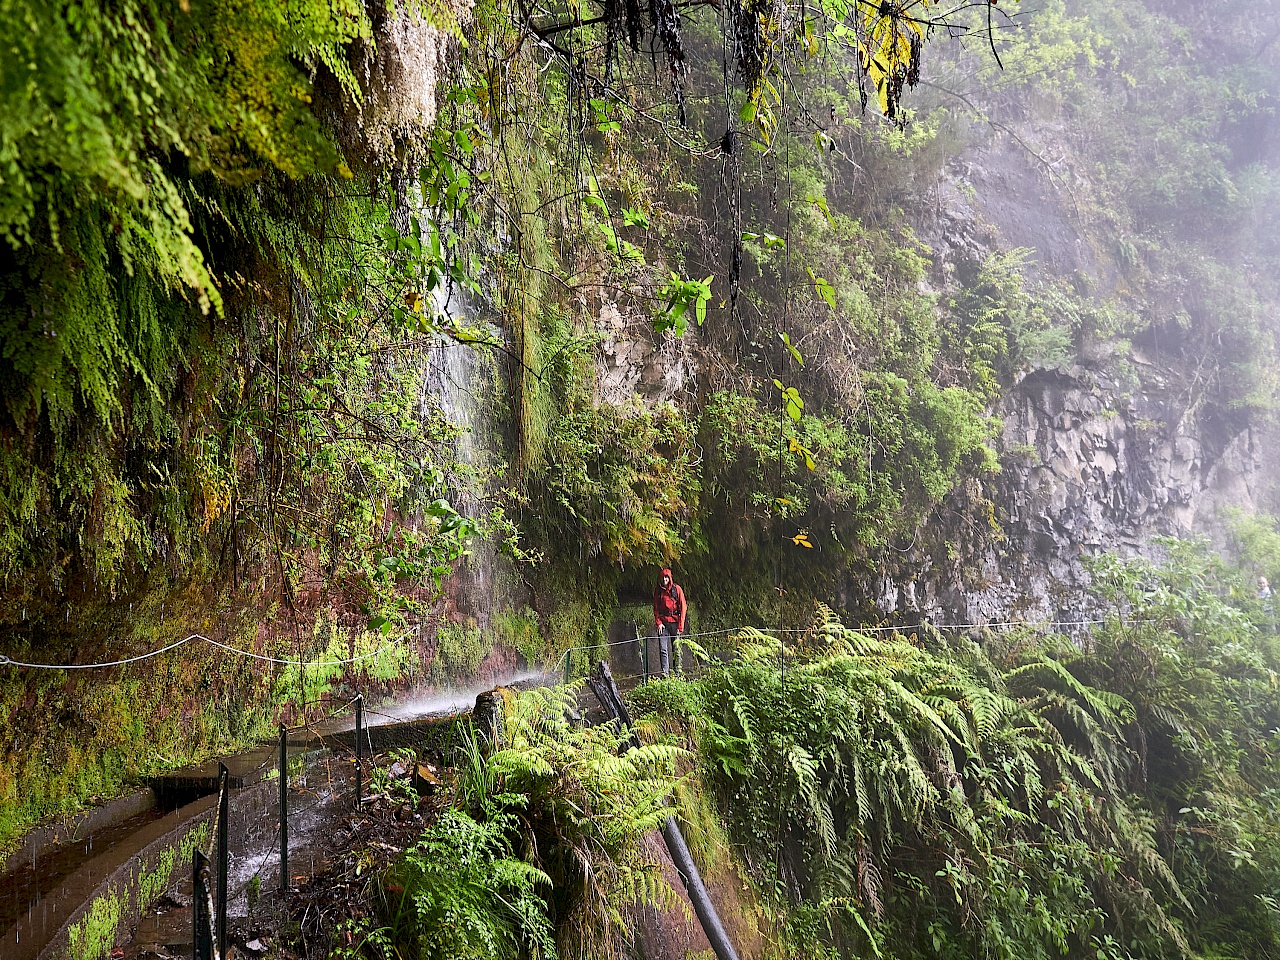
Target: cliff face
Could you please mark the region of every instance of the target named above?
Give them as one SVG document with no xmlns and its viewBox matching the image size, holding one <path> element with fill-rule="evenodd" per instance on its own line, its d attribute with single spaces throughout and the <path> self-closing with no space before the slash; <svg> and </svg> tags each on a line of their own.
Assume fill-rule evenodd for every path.
<svg viewBox="0 0 1280 960">
<path fill-rule="evenodd" d="M 998 475 L 970 474 L 920 528 L 847 548 L 858 553 L 824 599 L 851 612 L 927 617 L 941 623 L 1073 619 L 1090 616 L 1087 558 L 1106 553 L 1159 556 L 1159 536 L 1225 538 L 1225 507 L 1254 513 L 1271 505 L 1264 392 L 1245 382 L 1266 360 L 1251 360 L 1237 326 L 1254 325 L 1267 339 L 1268 310 L 1227 295 L 1256 281 L 1246 253 L 1178 205 L 1173 212 L 1134 201 L 1123 222 L 1113 198 L 1121 178 L 1099 165 L 1063 110 L 1045 124 L 1028 96 L 992 106 L 992 123 L 975 121 L 962 131 L 963 143 L 938 166 L 930 184 L 916 179 L 895 196 L 929 260 L 922 288 L 942 334 L 943 351 L 972 361 L 982 350 L 956 346 L 974 325 L 1003 317 L 1011 346 L 1019 334 L 996 295 L 987 314 L 966 316 L 955 305 L 994 255 L 1025 250 L 1019 268 L 1030 298 L 1046 324 L 1065 336 L 1063 354 L 1049 359 L 1022 354 L 1000 373 L 1002 394 L 987 411 L 999 426 L 992 444 L 1001 459 Z M 696 409 L 693 385 L 714 384 L 733 364 L 712 331 L 689 331 L 681 352 L 609 309 L 598 367 L 598 397 L 609 402 L 668 400 Z M 866 372 L 869 349 L 857 354 L 857 338 L 822 340 L 822 324 L 810 316 L 801 388 L 816 366 L 846 362 Z M 827 422 L 841 420 L 871 434 L 893 426 L 835 404 L 817 414 Z M 831 177 L 832 208 L 847 209 L 862 180 Z M 810 533 L 823 534 L 830 516 L 808 517 Z M 944 361 L 933 369 L 939 383 L 955 382 Z M 876 321 L 887 340 L 892 326 L 882 311 Z M 844 509 L 865 509 L 866 500 L 852 495 Z M 1200 265 L 1220 256 L 1212 271 Z"/>
<path fill-rule="evenodd" d="M 1149 554 L 1160 551 L 1155 536 L 1219 535 L 1224 506 L 1254 511 L 1261 497 L 1265 480 L 1260 433 L 1243 417 L 1229 417 L 1209 405 L 1189 406 L 1164 374 L 1135 355 L 1135 364 L 1142 372 L 1142 385 L 1130 386 L 1094 367 L 1033 371 L 1010 392 L 1000 405 L 1003 470 L 987 492 L 994 503 L 1000 530 L 969 563 L 943 577 L 927 575 L 920 607 L 940 620 L 1071 619 L 1090 613 L 1083 604 L 1088 578 L 1082 558 L 1100 553 Z"/>
<path fill-rule="evenodd" d="M 926 616 L 938 623 L 1068 620 L 1089 616 L 1087 557 L 1106 553 L 1159 556 L 1158 536 L 1222 539 L 1223 509 L 1264 510 L 1270 501 L 1267 433 L 1256 412 L 1232 409 L 1201 383 L 1186 346 L 1165 345 L 1150 326 L 1135 341 L 1080 336 L 1073 360 L 1060 366 L 1036 366 L 1020 375 L 989 412 L 1000 425 L 993 444 L 1000 456 L 1000 473 L 967 481 L 917 532 L 913 542 L 894 544 L 867 559 L 881 568 L 871 579 L 851 578 L 828 600 L 847 609 L 873 607 L 883 615 Z M 1071 198 L 1026 151 L 1006 143 L 988 142 L 949 164 L 916 226 L 934 254 L 930 286 L 944 302 L 990 253 L 1017 247 L 1029 249 L 1028 276 L 1050 282 L 1074 277 L 1102 298 L 1114 294 L 1121 274 L 1114 262 L 1098 255 L 1071 207 Z M 725 363 L 714 343 L 690 330 L 683 341 L 655 334 L 644 318 L 625 319 L 610 305 L 601 314 L 602 340 L 596 368 L 598 400 L 612 404 L 674 402 L 693 406 L 694 384 L 711 379 Z"/>
<path fill-rule="evenodd" d="M 1221 542 L 1225 507 L 1251 512 L 1270 506 L 1269 434 L 1260 414 L 1222 402 L 1223 386 L 1205 387 L 1198 372 L 1207 359 L 1181 344 L 1160 343 L 1168 306 L 1127 296 L 1150 324 L 1134 340 L 1078 338 L 1075 361 L 1057 367 L 1033 368 L 1010 387 L 991 413 L 1002 423 L 997 443 L 1003 469 L 998 475 L 960 490 L 917 539 L 919 544 L 888 566 L 869 588 L 883 614 L 925 615 L 938 622 L 985 622 L 1005 620 L 1069 620 L 1088 616 L 1086 557 L 1106 553 L 1158 556 L 1162 549 L 1153 538 L 1206 536 Z M 966 268 L 998 249 L 1027 248 L 1029 274 L 1048 281 L 1067 279 L 1106 298 L 1125 288 L 1122 268 L 1097 250 L 1070 190 L 1029 151 L 999 137 L 950 164 L 934 191 L 934 212 L 919 228 L 936 253 L 935 276 L 942 290 L 953 289 Z M 975 504 L 985 498 L 994 508 L 990 523 L 975 522 Z"/>
</svg>

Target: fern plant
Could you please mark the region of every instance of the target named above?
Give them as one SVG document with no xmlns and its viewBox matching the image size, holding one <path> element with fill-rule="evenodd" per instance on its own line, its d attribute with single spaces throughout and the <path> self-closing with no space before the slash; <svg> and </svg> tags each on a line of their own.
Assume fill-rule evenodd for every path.
<svg viewBox="0 0 1280 960">
<path fill-rule="evenodd" d="M 544 895 L 552 880 L 542 871 L 512 854 L 511 841 L 514 824 L 511 814 L 496 815 L 480 823 L 462 811 L 449 808 L 400 860 L 382 888 L 390 906 L 395 940 L 412 945 L 413 955 L 424 960 L 515 960 L 522 957 L 555 960 L 557 955 Z"/>
<path fill-rule="evenodd" d="M 696 694 L 641 697 L 655 710 L 685 709 L 708 781 L 716 784 L 734 830 L 761 877 L 780 875 L 793 898 L 823 911 L 832 943 L 844 951 L 893 951 L 902 956 L 1058 957 L 1078 954 L 1107 929 L 1119 930 L 1125 916 L 1142 915 L 1157 931 L 1148 936 L 1177 950 L 1186 945 L 1166 908 L 1184 899 L 1164 856 L 1123 789 L 1133 758 L 1124 736 L 1135 708 L 1119 694 L 1090 686 L 1049 650 L 1031 652 L 1010 665 L 995 663 L 975 643 L 938 637 L 859 633 L 824 609 L 813 629 L 793 647 L 750 631 L 740 637 L 739 661 L 694 683 Z"/>
<path fill-rule="evenodd" d="M 642 837 L 659 828 L 669 814 L 666 804 L 676 782 L 676 766 L 684 751 L 672 745 L 630 746 L 628 737 L 609 726 L 584 727 L 567 720 L 574 688 L 523 691 L 507 698 L 501 748 L 487 754 L 471 742 L 459 770 L 458 797 L 473 817 L 486 824 L 501 824 L 515 854 L 551 879 L 544 893 L 559 955 L 572 959 L 620 956 L 629 940 L 631 914 L 640 904 L 673 904 L 674 895 L 656 863 L 646 855 Z"/>
</svg>

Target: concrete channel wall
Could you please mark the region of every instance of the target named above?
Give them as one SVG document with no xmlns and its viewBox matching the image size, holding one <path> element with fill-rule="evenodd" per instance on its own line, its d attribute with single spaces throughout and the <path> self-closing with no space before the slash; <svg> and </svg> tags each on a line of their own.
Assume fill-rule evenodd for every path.
<svg viewBox="0 0 1280 960">
<path fill-rule="evenodd" d="M 212 796 L 194 802 L 143 828 L 124 842 L 86 864 L 68 878 L 12 929 L 3 951 L 6 960 L 102 960 L 109 955 L 119 936 L 147 910 L 191 865 L 193 849 L 208 844 L 218 797 Z"/>
<path fill-rule="evenodd" d="M 41 859 L 47 850 L 79 837 L 88 835 L 140 814 L 154 807 L 157 799 L 151 789 L 143 789 L 56 823 L 33 830 L 25 836 L 20 844 L 0 865 L 0 876 L 21 865 Z"/>
<path fill-rule="evenodd" d="M 64 838 L 69 831 L 101 829 L 155 805 L 158 796 L 165 806 L 192 797 L 196 798 L 139 829 L 97 856 L 87 860 L 49 893 L 0 939 L 1 960 L 105 960 L 130 931 L 174 885 L 191 874 L 193 850 L 210 848 L 217 807 L 217 761 L 159 777 L 150 788 L 84 815 L 83 823 L 35 832 L 7 865 L 25 862 L 33 853 Z M 232 847 L 268 843 L 278 821 L 278 785 L 275 747 L 265 746 L 225 760 L 230 770 Z M 366 755 L 405 746 L 444 759 L 463 743 L 457 723 L 470 715 L 465 713 L 446 718 L 428 718 L 369 728 L 364 738 Z M 354 732 L 334 729 L 321 736 L 290 740 L 290 764 L 308 770 L 335 749 L 341 754 L 354 748 Z"/>
</svg>

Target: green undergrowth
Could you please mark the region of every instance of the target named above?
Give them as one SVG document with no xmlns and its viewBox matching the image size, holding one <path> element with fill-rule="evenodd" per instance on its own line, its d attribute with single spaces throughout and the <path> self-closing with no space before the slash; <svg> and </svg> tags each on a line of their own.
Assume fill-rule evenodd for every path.
<svg viewBox="0 0 1280 960">
<path fill-rule="evenodd" d="M 1170 543 L 1167 564 L 1099 560 L 1094 571 L 1096 596 L 1113 618 L 1082 640 L 1024 634 L 975 640 L 923 631 L 916 635 L 859 633 L 827 614 L 788 647 L 783 671 L 778 641 L 747 631 L 734 662 L 695 680 L 656 680 L 630 695 L 649 739 L 697 750 L 699 776 L 778 914 L 787 956 L 1067 958 L 1280 957 L 1280 924 L 1271 905 L 1280 869 L 1274 809 L 1280 773 L 1268 747 L 1280 718 L 1274 682 L 1278 651 L 1267 612 L 1235 573 L 1194 546 Z"/>
<path fill-rule="evenodd" d="M 485 750 L 473 740 L 460 754 L 455 788 L 443 814 L 382 880 L 382 891 L 391 940 L 412 957 L 468 958 L 472 957 L 607 958 L 624 956 L 629 924 L 641 904 L 670 904 L 673 893 L 643 851 L 642 838 L 661 824 L 681 750 L 661 744 L 622 751 L 626 736 L 607 726 L 582 726 L 565 719 L 573 691 L 563 688 L 507 695 L 499 745 Z M 371 945 L 367 956 L 390 957 L 390 945 Z"/>
<path fill-rule="evenodd" d="M 776 640 L 747 629 L 734 638 L 735 659 L 694 679 L 656 679 L 627 695 L 645 746 L 636 751 L 611 726 L 580 727 L 565 718 L 574 688 L 507 695 L 500 743 L 462 750 L 446 814 L 383 880 L 386 926 L 354 955 L 389 958 L 397 943 L 410 956 L 609 956 L 626 948 L 639 904 L 673 906 L 638 838 L 674 813 L 741 950 L 774 959 L 874 956 L 896 960 L 973 957 L 1128 960 L 1280 957 L 1280 926 L 1271 905 L 1280 867 L 1274 809 L 1280 778 L 1270 745 L 1280 721 L 1274 678 L 1280 654 L 1265 608 L 1239 573 L 1194 544 L 1169 541 L 1165 563 L 1101 558 L 1093 563 L 1094 597 L 1108 618 L 1087 636 L 1068 638 L 1027 631 L 979 636 L 859 632 L 826 610 L 783 650 Z"/>
</svg>

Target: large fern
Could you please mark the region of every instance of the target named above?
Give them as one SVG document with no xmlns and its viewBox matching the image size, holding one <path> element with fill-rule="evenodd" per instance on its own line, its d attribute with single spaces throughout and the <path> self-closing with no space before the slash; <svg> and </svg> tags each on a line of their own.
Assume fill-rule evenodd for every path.
<svg viewBox="0 0 1280 960">
<path fill-rule="evenodd" d="M 1135 713 L 1123 696 L 1088 684 L 1057 659 L 1039 653 L 1002 668 L 971 643 L 847 629 L 827 610 L 811 632 L 788 646 L 752 630 L 741 635 L 738 661 L 698 681 L 699 693 L 687 701 L 706 705 L 706 716 L 694 723 L 707 772 L 731 807 L 729 817 L 755 864 L 776 864 L 804 898 L 827 905 L 834 935 L 858 949 L 879 941 L 873 921 L 891 908 L 930 915 L 953 903 L 957 922 L 982 952 L 1074 950 L 1080 946 L 1064 916 L 1088 927 L 1115 896 L 1116 883 L 1106 878 L 1105 857 L 1118 858 L 1113 876 L 1127 875 L 1176 899 L 1181 895 L 1162 855 L 1116 813 L 1130 759 L 1122 732 Z M 1021 884 L 1029 899 L 1016 901 L 990 888 L 992 882 Z M 1177 947 L 1176 931 L 1161 912 L 1153 912 L 1167 941 Z"/>
<path fill-rule="evenodd" d="M 574 691 L 565 688 L 530 690 L 506 699 L 502 746 L 486 757 L 474 750 L 462 792 L 479 818 L 511 818 L 513 848 L 529 863 L 550 877 L 549 911 L 560 955 L 569 958 L 619 956 L 628 940 L 632 913 L 639 904 L 672 904 L 675 897 L 657 865 L 645 856 L 641 838 L 660 827 L 670 813 L 666 803 L 677 781 L 677 764 L 687 752 L 668 743 L 631 747 L 628 736 L 609 726 L 583 726 L 567 720 Z"/>
<path fill-rule="evenodd" d="M 512 823 L 509 815 L 478 822 L 460 811 L 450 809 L 402 857 L 383 886 L 397 940 L 410 946 L 414 956 L 429 960 L 514 960 L 524 956 L 554 960 L 557 955 L 544 897 L 552 881 L 549 876 L 532 865 L 513 856 L 511 846 Z"/>
</svg>

